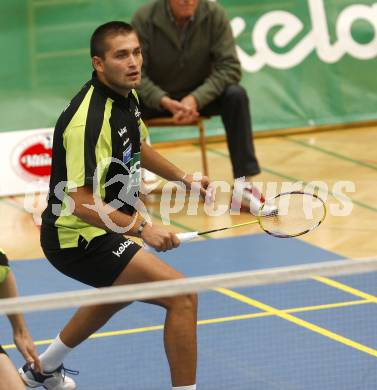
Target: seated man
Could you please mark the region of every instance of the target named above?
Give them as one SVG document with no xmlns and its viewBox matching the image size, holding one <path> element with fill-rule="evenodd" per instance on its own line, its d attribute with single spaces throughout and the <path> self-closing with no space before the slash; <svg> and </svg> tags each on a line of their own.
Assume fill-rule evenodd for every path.
<svg viewBox="0 0 377 390">
<path fill-rule="evenodd" d="M 248 96 L 244 88 L 238 84 L 241 77 L 241 66 L 236 54 L 235 44 L 230 25 L 223 10 L 217 3 L 204 0 L 156 0 L 138 9 L 134 16 L 132 23 L 140 38 L 144 57 L 142 80 L 138 93 L 143 103 L 142 110 L 143 119 L 172 115 L 178 124 L 191 123 L 198 115 L 209 116 L 220 114 L 226 131 L 234 178 L 246 177 L 246 183 L 236 186 L 233 196 L 232 207 L 257 213 L 264 198 L 250 183 L 251 177 L 260 172 L 254 149 Z M 269 207 L 265 205 L 264 210 L 269 212 Z"/>
</svg>

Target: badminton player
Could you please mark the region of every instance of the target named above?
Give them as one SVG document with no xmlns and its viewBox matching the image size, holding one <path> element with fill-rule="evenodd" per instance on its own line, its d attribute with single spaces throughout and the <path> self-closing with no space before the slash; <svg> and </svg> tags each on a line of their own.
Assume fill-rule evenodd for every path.
<svg viewBox="0 0 377 390">
<path fill-rule="evenodd" d="M 45 255 L 54 267 L 67 276 L 93 287 L 113 286 L 184 278 L 181 274 L 153 254 L 144 250 L 134 241 L 124 237 L 123 232 L 129 236 L 140 237 L 149 245 L 159 251 L 165 251 L 177 247 L 180 243 L 177 237 L 168 230 L 153 226 L 134 211 L 142 206 L 138 197 L 141 166 L 168 180 L 181 180 L 189 187 L 194 178 L 170 163 L 142 140 L 145 127 L 140 117 L 139 103 L 135 90 L 141 80 L 142 53 L 137 35 L 130 25 L 122 22 L 110 22 L 98 27 L 91 37 L 91 54 L 94 71 L 92 77 L 72 100 L 60 117 L 55 128 L 53 146 L 52 170 L 48 205 L 42 216 L 41 242 Z M 31 388 L 41 386 L 50 390 L 71 390 L 76 388 L 75 382 L 66 373 L 63 364 L 64 358 L 93 333 L 99 329 L 118 311 L 132 302 L 125 302 L 121 304 L 100 305 L 80 308 L 62 330 L 55 340 L 40 357 L 44 374 L 37 374 L 32 364 L 26 364 L 19 370 L 23 379 Z M 197 298 L 194 294 L 176 297 L 155 299 L 148 302 L 166 309 L 164 343 L 171 374 L 172 389 L 195 390 L 197 353 L 196 331 L 197 309 Z M 200 184 L 202 193 L 206 194 L 209 183 L 207 178 L 203 178 Z"/>
</svg>

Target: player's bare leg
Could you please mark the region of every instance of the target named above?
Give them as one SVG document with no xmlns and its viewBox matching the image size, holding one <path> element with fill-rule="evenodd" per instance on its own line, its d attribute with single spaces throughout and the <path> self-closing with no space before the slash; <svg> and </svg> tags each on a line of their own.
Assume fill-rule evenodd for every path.
<svg viewBox="0 0 377 390">
<path fill-rule="evenodd" d="M 8 356 L 4 354 L 0 354 L 0 390 L 25 390 L 25 386 L 22 381 L 16 369 L 13 365 Z"/>
<path fill-rule="evenodd" d="M 185 295 L 176 297 L 155 299 L 146 302 L 164 307 L 167 311 L 164 332 L 164 338 L 165 348 L 170 367 L 173 386 L 185 386 L 194 384 L 196 379 L 197 348 L 196 341 L 197 299 L 195 295 Z M 129 303 L 124 304 L 100 305 L 80 308 L 64 328 L 60 335 L 62 342 L 69 347 L 72 348 L 78 345 L 106 323 L 114 314 Z M 140 250 L 134 257 L 115 282 L 114 285 L 122 285 L 165 280 L 172 280 L 182 278 L 182 275 L 153 254 Z"/>
</svg>

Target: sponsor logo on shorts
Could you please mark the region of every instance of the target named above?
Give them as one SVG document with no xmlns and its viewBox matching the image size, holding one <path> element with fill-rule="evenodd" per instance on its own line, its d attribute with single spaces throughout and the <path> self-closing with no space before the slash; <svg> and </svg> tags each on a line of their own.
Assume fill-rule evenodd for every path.
<svg viewBox="0 0 377 390">
<path fill-rule="evenodd" d="M 128 239 L 124 242 L 122 242 L 116 251 L 113 251 L 111 252 L 119 258 L 121 257 L 121 256 L 128 247 L 134 243 L 133 241 Z"/>
</svg>

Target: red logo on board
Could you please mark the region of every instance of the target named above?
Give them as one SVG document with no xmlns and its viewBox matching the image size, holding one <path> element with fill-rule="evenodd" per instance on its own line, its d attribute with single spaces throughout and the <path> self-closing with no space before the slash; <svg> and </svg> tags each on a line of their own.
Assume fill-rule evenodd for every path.
<svg viewBox="0 0 377 390">
<path fill-rule="evenodd" d="M 29 137 L 24 140 L 17 145 L 13 153 L 13 165 L 17 172 L 25 178 L 25 176 L 30 179 L 46 179 L 50 176 L 51 172 L 52 146 L 52 135 L 48 133 L 44 133 Z"/>
</svg>

